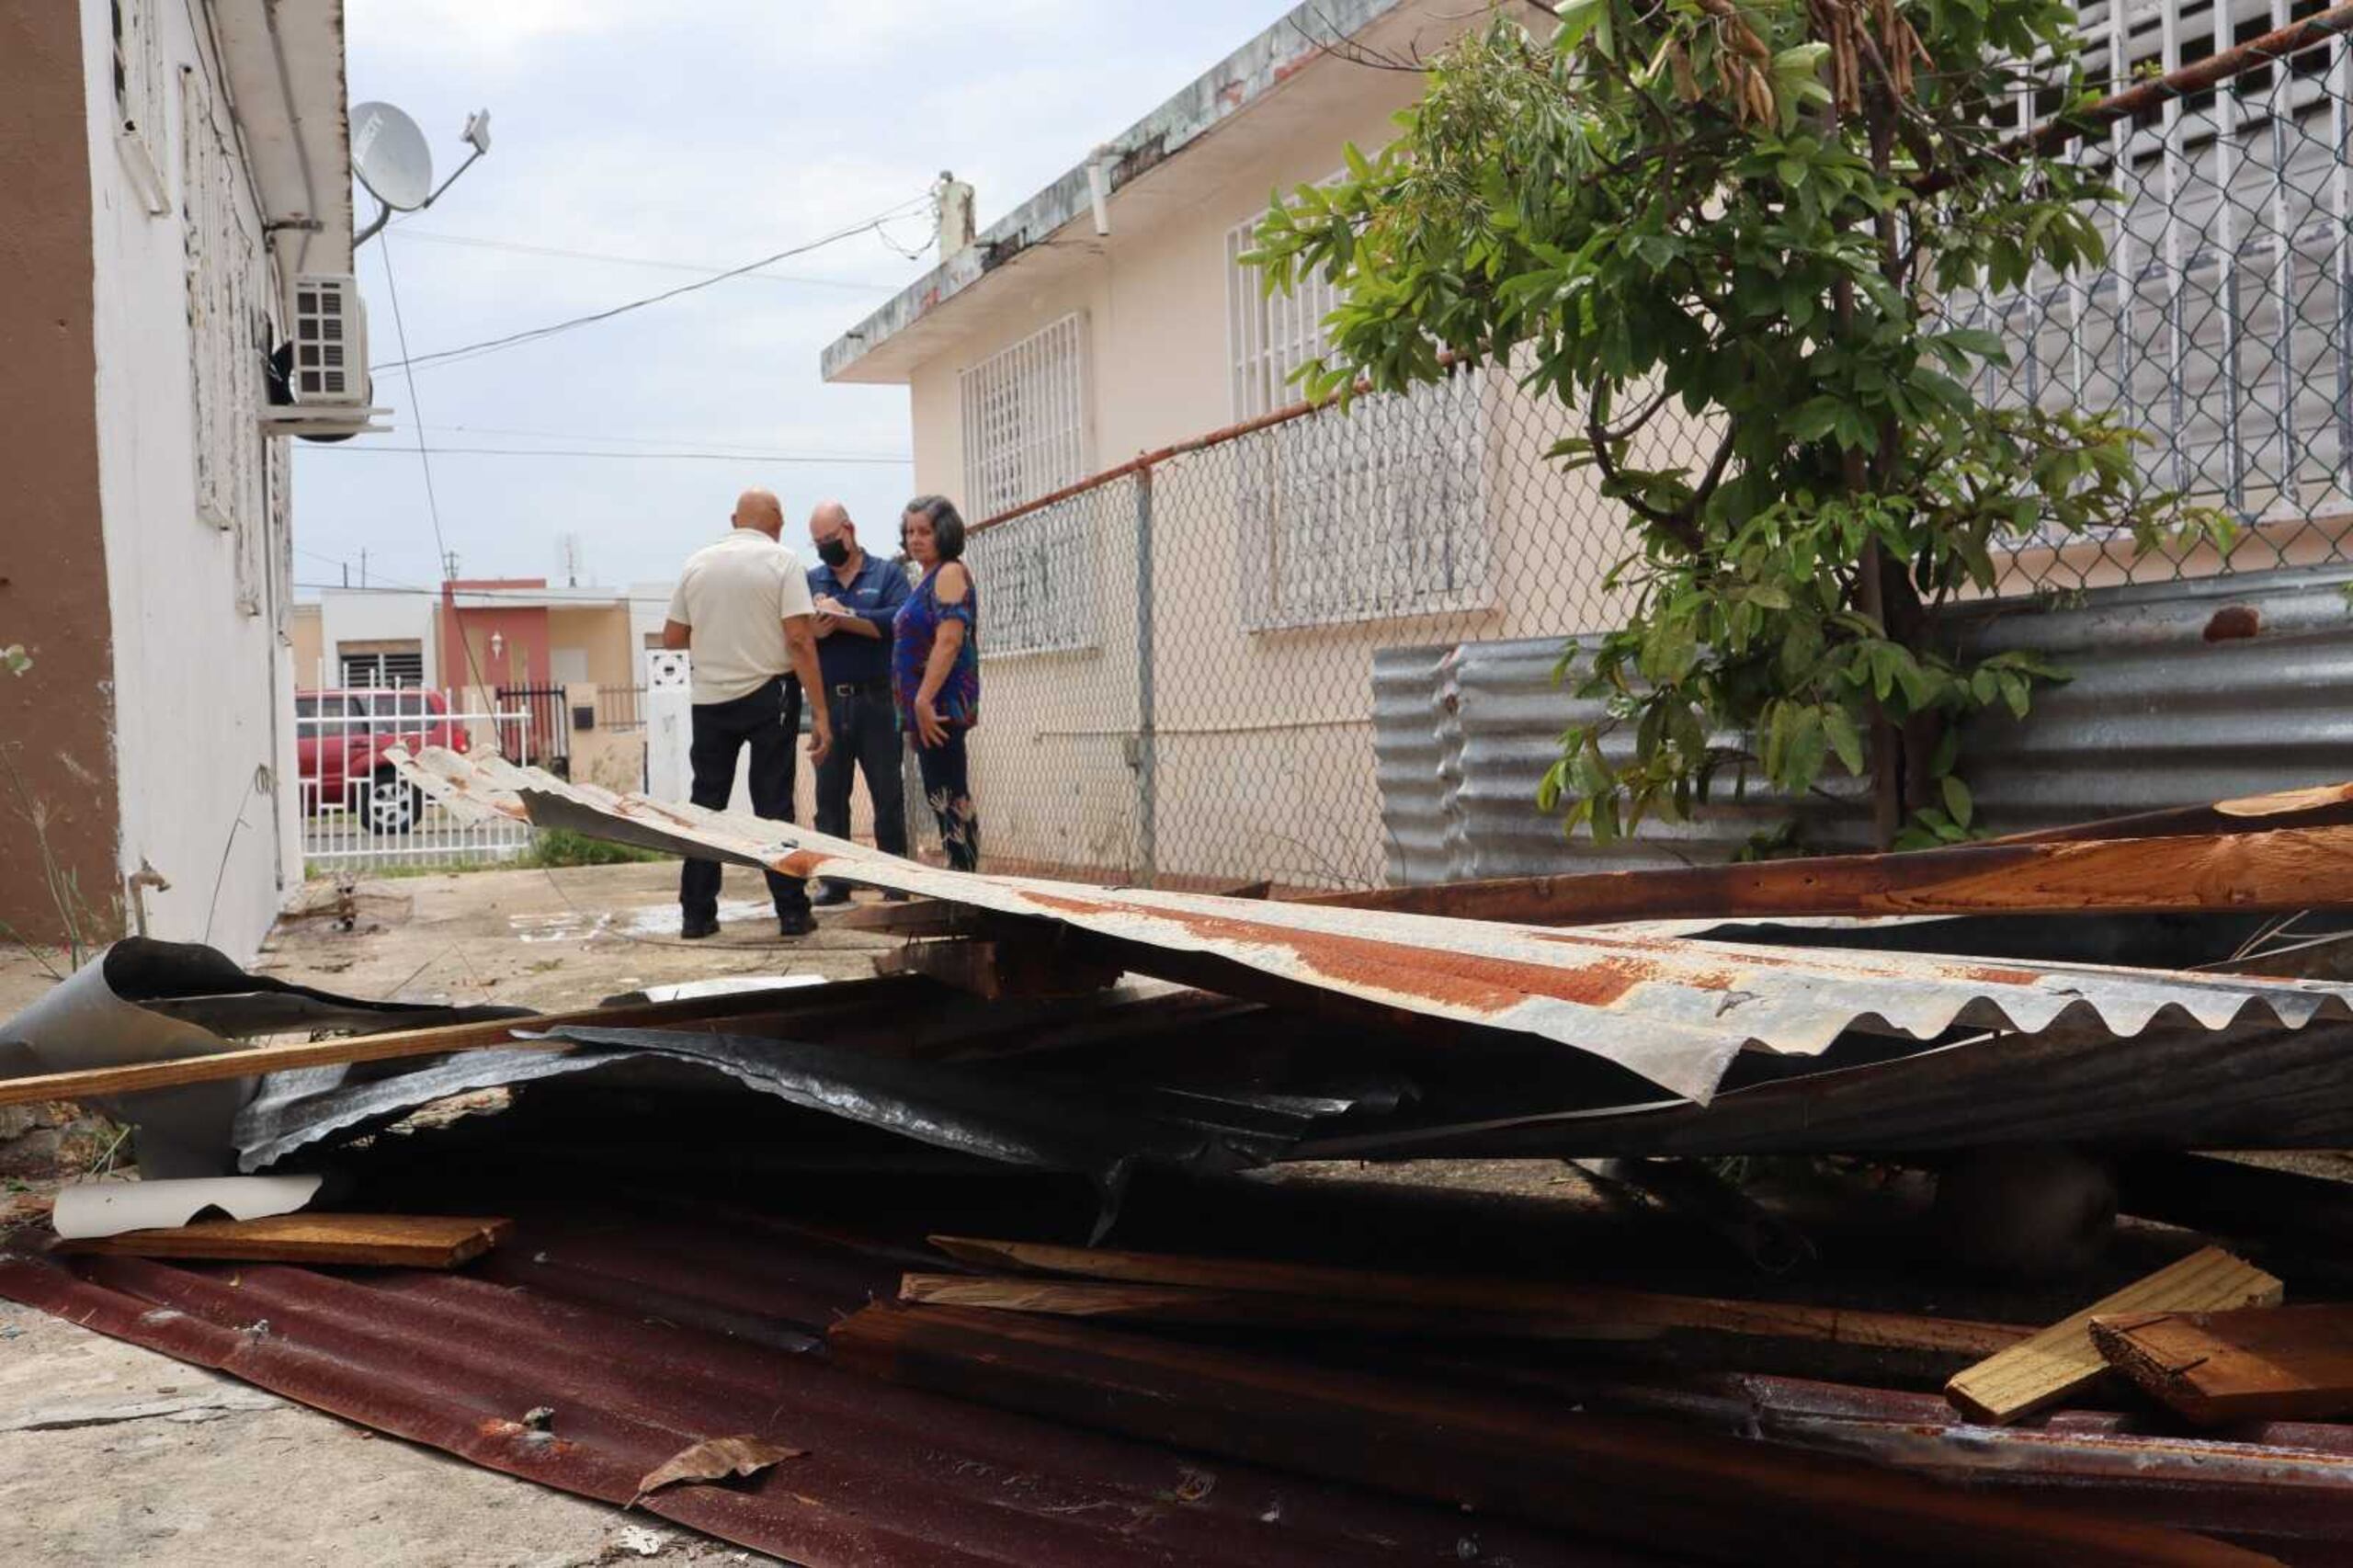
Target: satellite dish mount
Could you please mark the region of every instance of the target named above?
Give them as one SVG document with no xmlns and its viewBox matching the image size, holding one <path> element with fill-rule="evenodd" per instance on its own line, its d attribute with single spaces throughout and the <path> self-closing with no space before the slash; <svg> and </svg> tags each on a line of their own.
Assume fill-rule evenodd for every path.
<svg viewBox="0 0 2353 1568">
<path fill-rule="evenodd" d="M 349 118 L 352 166 L 358 182 L 381 203 L 376 218 L 354 237 L 354 248 L 379 234 L 394 212 L 426 210 L 490 148 L 490 117 L 487 108 L 470 114 L 460 135 L 472 151 L 462 164 L 437 187 L 432 182 L 432 157 L 424 134 L 411 117 L 391 104 L 371 101 L 352 107 Z"/>
</svg>

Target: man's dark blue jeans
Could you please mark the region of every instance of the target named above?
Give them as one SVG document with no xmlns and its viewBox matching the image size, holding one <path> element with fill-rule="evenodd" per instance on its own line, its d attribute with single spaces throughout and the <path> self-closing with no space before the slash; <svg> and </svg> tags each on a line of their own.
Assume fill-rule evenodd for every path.
<svg viewBox="0 0 2353 1568">
<path fill-rule="evenodd" d="M 725 702 L 693 705 L 690 752 L 693 804 L 710 810 L 725 810 L 732 795 L 740 748 L 750 746 L 748 788 L 753 812 L 761 817 L 789 823 L 793 819 L 799 703 L 787 700 L 786 681 L 779 676 L 744 697 Z M 717 861 L 689 858 L 683 863 L 680 885 L 681 915 L 688 928 L 715 921 L 722 869 Z M 766 875 L 779 917 L 808 915 L 810 906 L 804 881 L 770 871 Z"/>
<path fill-rule="evenodd" d="M 833 725 L 832 749 L 815 772 L 816 830 L 837 838 L 849 837 L 854 774 L 863 774 L 872 808 L 875 843 L 882 852 L 904 858 L 907 852 L 902 744 L 888 682 L 832 686 L 828 695 Z"/>
</svg>

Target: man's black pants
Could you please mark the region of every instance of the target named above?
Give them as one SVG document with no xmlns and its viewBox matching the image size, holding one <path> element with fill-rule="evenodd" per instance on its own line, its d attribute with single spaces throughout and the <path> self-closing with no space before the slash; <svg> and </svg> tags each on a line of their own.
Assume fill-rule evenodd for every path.
<svg viewBox="0 0 2353 1568">
<path fill-rule="evenodd" d="M 761 817 L 789 823 L 793 817 L 799 702 L 788 699 L 786 679 L 778 676 L 752 693 L 728 702 L 692 705 L 690 755 L 693 804 L 710 810 L 725 810 L 733 791 L 739 749 L 749 744 L 748 788 L 753 812 Z M 680 884 L 681 915 L 688 925 L 715 920 L 722 877 L 720 862 L 688 858 L 683 865 Z M 809 912 L 805 881 L 769 871 L 767 879 L 779 917 Z"/>
<path fill-rule="evenodd" d="M 859 687 L 837 686 L 829 689 L 829 709 L 833 722 L 833 747 L 816 770 L 816 830 L 841 839 L 850 835 L 853 774 L 863 773 L 872 808 L 876 846 L 885 853 L 904 858 L 907 848 L 901 738 L 888 683 Z"/>
</svg>

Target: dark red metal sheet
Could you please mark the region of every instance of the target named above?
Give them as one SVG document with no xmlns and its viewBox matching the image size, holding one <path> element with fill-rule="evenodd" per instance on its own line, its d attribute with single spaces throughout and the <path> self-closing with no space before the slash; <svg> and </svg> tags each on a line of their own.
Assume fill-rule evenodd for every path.
<svg viewBox="0 0 2353 1568">
<path fill-rule="evenodd" d="M 171 1264 L 140 1259 L 0 1254 L 0 1295 L 249 1382 L 335 1415 L 546 1485 L 618 1504 L 634 1495 L 639 1479 L 693 1441 L 747 1432 L 809 1450 L 744 1483 L 669 1487 L 640 1506 L 666 1518 L 815 1568 L 858 1565 L 1373 1564 L 1506 1560 L 1521 1568 L 1654 1561 L 1397 1499 L 1091 1433 L 876 1381 L 829 1364 L 814 1338 L 832 1319 L 893 1286 L 898 1267 L 790 1225 L 733 1214 L 687 1221 L 668 1208 L 656 1213 L 522 1214 L 510 1244 L 464 1273 Z M 523 1414 L 541 1405 L 555 1411 L 548 1431 L 528 1429 Z"/>
</svg>

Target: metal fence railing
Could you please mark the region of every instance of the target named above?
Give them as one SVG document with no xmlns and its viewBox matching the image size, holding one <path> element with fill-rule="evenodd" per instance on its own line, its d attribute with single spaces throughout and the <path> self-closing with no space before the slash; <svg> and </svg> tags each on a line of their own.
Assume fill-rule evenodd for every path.
<svg viewBox="0 0 2353 1568">
<path fill-rule="evenodd" d="M 1156 452 L 982 524 L 968 551 L 983 599 L 983 720 L 972 746 L 988 866 L 1202 888 L 1259 881 L 1310 887 L 1379 884 L 1387 865 L 1374 747 L 1374 654 L 1597 632 L 1621 623 L 1628 607 L 1604 582 L 1631 544 L 1619 508 L 1544 456 L 1574 417 L 1491 369 L 1347 411 L 1293 409 Z M 2011 343 L 2011 366 L 1986 375 L 1987 394 L 2120 411 L 2148 434 L 2154 480 L 2237 513 L 2250 526 L 2231 551 L 2133 557 L 2126 541 L 2097 539 L 2019 552 L 2010 562 L 2004 591 L 2075 587 L 2353 560 L 2353 267 L 2347 228 L 2353 44 L 2326 33 L 2278 64 L 2262 54 L 2205 90 L 2136 87 L 2137 112 L 2076 141 L 2073 154 L 2109 162 L 2123 199 L 2105 216 L 2111 253 L 2099 270 L 2040 280 L 2011 296 L 1948 301 L 1956 318 L 1991 324 Z M 2186 6 L 2086 6 L 2085 23 L 2120 82 L 2292 20 L 2282 0 L 2185 20 Z M 1644 431 L 1637 468 L 1698 461 L 1704 431 L 1662 419 Z"/>
<path fill-rule="evenodd" d="M 297 795 L 303 820 L 304 874 L 464 868 L 511 859 L 529 846 L 529 826 L 503 819 L 461 822 L 399 777 L 389 755 L 396 746 L 413 754 L 430 744 L 472 753 L 495 751 L 522 765 L 542 761 L 529 747 L 533 728 L 525 710 L 467 702 L 466 695 L 443 689 L 320 687 L 296 693 Z"/>
</svg>

